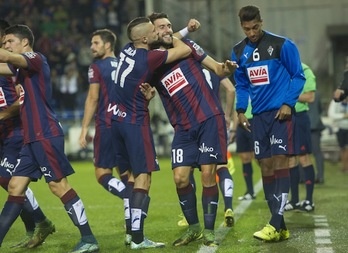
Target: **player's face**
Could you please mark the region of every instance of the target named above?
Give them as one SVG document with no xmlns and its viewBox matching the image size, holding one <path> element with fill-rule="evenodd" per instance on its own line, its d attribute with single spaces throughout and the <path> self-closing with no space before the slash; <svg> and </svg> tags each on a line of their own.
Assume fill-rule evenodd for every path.
<svg viewBox="0 0 348 253">
<path fill-rule="evenodd" d="M 23 40 L 21 40 L 17 37 L 12 34 L 7 34 L 9 35 L 6 35 L 3 41 L 3 48 L 11 52 L 16 53 L 22 53 L 23 51 Z"/>
<path fill-rule="evenodd" d="M 245 34 L 251 42 L 255 43 L 256 42 L 260 39 L 263 33 L 262 30 L 262 21 L 257 20 L 253 20 L 251 21 L 245 21 L 241 23 L 241 26 Z"/>
<path fill-rule="evenodd" d="M 158 43 L 158 33 L 153 24 L 149 23 L 148 26 L 149 26 L 148 29 L 147 40 L 147 44 L 151 46 L 152 44 L 157 43 Z"/>
<path fill-rule="evenodd" d="M 161 18 L 163 19 L 158 19 L 154 21 L 154 24 L 157 31 L 159 35 L 159 41 L 165 45 L 172 45 L 173 41 L 172 35 L 173 35 L 172 25 L 168 19 L 166 18 Z"/>
<path fill-rule="evenodd" d="M 100 36 L 98 35 L 92 37 L 90 49 L 91 49 L 93 56 L 96 59 L 100 59 L 104 58 L 104 57 L 106 53 L 105 49 L 105 45 Z"/>
</svg>

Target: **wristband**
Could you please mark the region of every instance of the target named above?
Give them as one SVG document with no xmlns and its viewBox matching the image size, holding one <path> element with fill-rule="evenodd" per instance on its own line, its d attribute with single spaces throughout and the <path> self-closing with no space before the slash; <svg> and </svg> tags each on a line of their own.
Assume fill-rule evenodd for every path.
<svg viewBox="0 0 348 253">
<path fill-rule="evenodd" d="M 182 37 L 186 37 L 187 36 L 189 32 L 187 27 L 184 28 L 179 31 L 179 32 Z"/>
</svg>

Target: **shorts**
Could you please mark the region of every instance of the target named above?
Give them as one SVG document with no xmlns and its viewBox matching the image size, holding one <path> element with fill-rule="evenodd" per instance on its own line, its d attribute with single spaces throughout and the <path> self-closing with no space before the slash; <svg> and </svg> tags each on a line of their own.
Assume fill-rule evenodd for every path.
<svg viewBox="0 0 348 253">
<path fill-rule="evenodd" d="M 116 167 L 116 154 L 113 148 L 112 141 L 112 132 L 111 127 L 99 126 L 100 127 L 96 127 L 95 135 L 93 140 L 94 148 L 94 166 L 97 168 L 104 168 L 111 169 L 115 167 Z"/>
<path fill-rule="evenodd" d="M 249 132 L 240 126 L 238 125 L 236 132 L 236 151 L 237 153 L 250 152 L 254 152 L 253 141 L 252 133 L 250 132 Z M 251 126 L 253 125 L 253 121 L 252 119 L 248 119 L 249 122 Z"/>
<path fill-rule="evenodd" d="M 295 113 L 295 118 L 294 139 L 294 153 L 297 155 L 311 154 L 312 152 L 311 135 L 310 123 L 310 119 L 308 114 L 306 110 L 303 112 Z"/>
<path fill-rule="evenodd" d="M 13 171 L 16 167 L 19 161 L 19 153 L 23 145 L 23 137 L 21 136 L 16 136 L 14 137 L 8 138 L 3 141 L 1 151 L 0 173 L 0 177 L 8 178 L 12 178 Z"/>
<path fill-rule="evenodd" d="M 55 137 L 33 142 L 24 145 L 20 152 L 20 160 L 17 167 L 13 170 L 13 176 L 23 176 L 28 177 L 35 181 L 43 176 L 47 183 L 61 179 L 70 175 L 74 173 L 74 171 L 64 152 L 64 136 Z"/>
<path fill-rule="evenodd" d="M 152 131 L 149 125 L 139 125 L 119 122 L 117 121 L 112 121 L 112 140 L 114 151 L 116 152 L 117 164 L 120 170 L 124 171 L 126 168 L 131 170 L 135 176 L 144 173 L 149 173 L 160 170 L 156 154 L 153 137 Z"/>
<path fill-rule="evenodd" d="M 293 114 L 291 115 L 290 119 L 285 120 L 281 120 L 275 119 L 275 115 L 277 114 L 278 110 L 272 110 L 274 111 L 263 112 L 263 113 L 254 115 L 253 120 L 253 125 L 251 126 L 254 145 L 254 151 L 256 160 L 257 159 L 269 158 L 275 155 L 293 155 L 294 153 L 293 133 L 294 129 L 295 118 Z"/>
<path fill-rule="evenodd" d="M 176 130 L 174 136 L 172 144 L 172 169 L 181 166 L 196 166 L 204 164 L 227 164 L 227 133 L 225 119 L 223 115 L 217 115 L 206 120 L 200 124 L 188 130 Z"/>
</svg>

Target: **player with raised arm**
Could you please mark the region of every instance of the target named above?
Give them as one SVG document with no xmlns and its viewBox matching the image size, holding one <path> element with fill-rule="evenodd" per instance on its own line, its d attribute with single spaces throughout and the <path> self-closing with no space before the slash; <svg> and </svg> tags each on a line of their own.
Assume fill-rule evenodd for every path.
<svg viewBox="0 0 348 253">
<path fill-rule="evenodd" d="M 143 95 L 140 88 L 141 83 L 149 81 L 152 77 L 157 68 L 164 64 L 169 63 L 189 55 L 192 49 L 179 40 L 176 40 L 175 47 L 170 50 L 150 50 L 150 46 L 158 41 L 158 33 L 148 18 L 140 17 L 133 20 L 128 24 L 127 31 L 127 35 L 131 42 L 126 45 L 121 51 L 119 58 L 119 62 L 115 74 L 115 84 L 110 95 L 110 102 L 108 108 L 112 118 L 112 127 L 113 143 L 117 156 L 117 165 L 121 168 L 130 168 L 134 176 L 134 187 L 130 204 L 131 230 L 131 249 L 158 248 L 166 246 L 162 243 L 154 242 L 144 237 L 144 219 L 146 218 L 150 200 L 149 193 L 151 182 L 151 173 L 159 170 L 150 123 L 150 117 L 148 109 L 148 100 Z"/>
<path fill-rule="evenodd" d="M 150 84 L 155 86 L 160 96 L 170 122 L 175 129 L 175 133 L 172 145 L 172 167 L 179 200 L 182 211 L 189 225 L 188 230 L 172 244 L 176 246 L 185 245 L 203 237 L 203 243 L 207 246 L 217 246 L 214 230 L 218 200 L 218 189 L 215 176 L 217 164 L 227 164 L 227 133 L 224 115 L 219 99 L 212 91 L 205 78 L 202 67 L 203 66 L 221 76 L 232 74 L 237 65 L 229 61 L 220 64 L 210 57 L 195 42 L 184 39 L 185 43 L 193 49 L 189 57 L 161 67 Z M 171 50 L 173 39 L 173 32 L 171 24 L 166 13 L 152 13 L 150 18 L 159 33 L 161 48 Z M 204 217 L 204 230 L 202 234 L 198 217 L 195 192 L 189 181 L 191 166 L 200 165 L 203 188 L 202 198 Z M 144 93 L 151 90 L 148 84 L 143 84 L 142 88 Z M 216 129 L 213 133 L 210 129 Z"/>
<path fill-rule="evenodd" d="M 9 195 L 0 216 L 0 245 L 11 226 L 22 211 L 25 200 L 25 192 L 30 182 L 44 177 L 52 193 L 60 198 L 68 214 L 75 226 L 80 230 L 81 239 L 71 252 L 77 253 L 88 252 L 97 252 L 100 248 L 90 228 L 82 201 L 74 190 L 70 186 L 66 177 L 74 172 L 64 152 L 64 136 L 62 128 L 50 104 L 52 93 L 50 78 L 50 69 L 45 56 L 40 53 L 33 51 L 34 37 L 29 27 L 24 25 L 13 25 L 6 29 L 4 44 L 6 50 L 0 48 L 0 75 L 16 76 L 15 82 L 20 88 L 20 116 L 23 127 L 24 143 L 20 153 L 20 160 L 8 185 L 8 191 Z"/>
</svg>

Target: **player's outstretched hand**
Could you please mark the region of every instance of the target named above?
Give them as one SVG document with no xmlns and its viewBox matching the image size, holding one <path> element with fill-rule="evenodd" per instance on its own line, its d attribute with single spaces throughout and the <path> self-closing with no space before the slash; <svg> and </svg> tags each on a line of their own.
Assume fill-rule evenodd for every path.
<svg viewBox="0 0 348 253">
<path fill-rule="evenodd" d="M 239 67 L 237 63 L 233 61 L 227 60 L 226 60 L 223 65 L 223 67 L 225 75 L 230 75 L 234 73 L 235 69 Z"/>
</svg>

